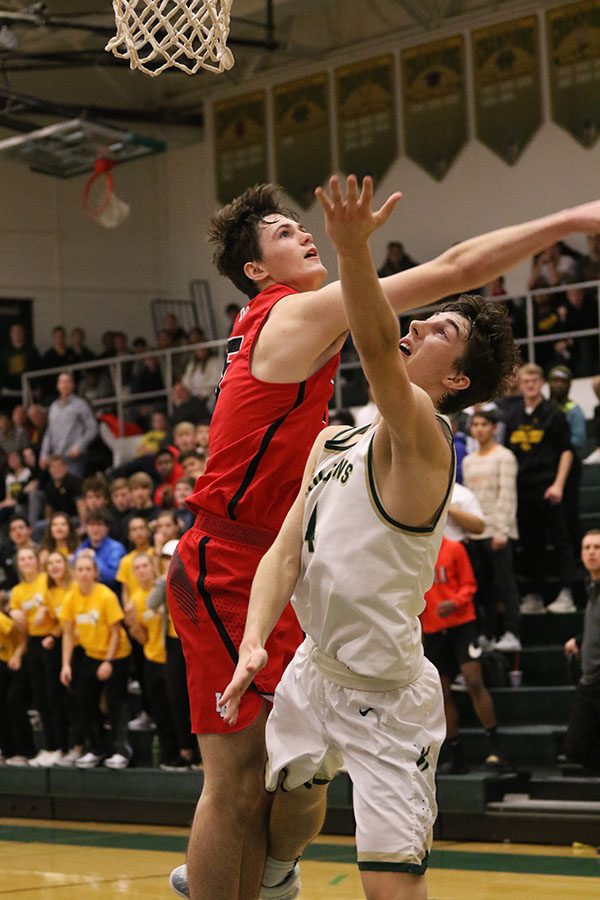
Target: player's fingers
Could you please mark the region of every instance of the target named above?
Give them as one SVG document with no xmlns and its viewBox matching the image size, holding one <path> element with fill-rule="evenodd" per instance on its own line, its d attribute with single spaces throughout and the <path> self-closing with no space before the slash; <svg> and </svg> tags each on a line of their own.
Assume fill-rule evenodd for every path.
<svg viewBox="0 0 600 900">
<path fill-rule="evenodd" d="M 400 192 L 396 192 L 389 197 L 378 211 L 373 214 L 379 224 L 383 224 L 388 220 L 397 204 L 401 198 L 402 194 Z"/>
<path fill-rule="evenodd" d="M 333 210 L 333 205 L 327 193 L 323 188 L 319 186 L 314 191 L 316 197 L 321 204 L 326 214 L 330 214 Z"/>
<path fill-rule="evenodd" d="M 334 207 L 343 203 L 343 199 L 341 191 L 339 179 L 337 175 L 335 175 L 330 178 L 330 189 L 331 195 L 333 202 Z"/>
<path fill-rule="evenodd" d="M 350 174 L 347 178 L 347 185 L 346 189 L 347 195 L 347 201 L 353 205 L 357 204 L 358 196 L 358 183 L 356 175 Z"/>
<path fill-rule="evenodd" d="M 358 202 L 361 207 L 371 208 L 373 193 L 373 182 L 371 176 L 368 175 L 363 178 L 361 194 Z"/>
<path fill-rule="evenodd" d="M 240 698 L 236 696 L 227 701 L 227 707 L 223 717 L 226 723 L 233 726 L 236 723 L 239 709 Z"/>
</svg>

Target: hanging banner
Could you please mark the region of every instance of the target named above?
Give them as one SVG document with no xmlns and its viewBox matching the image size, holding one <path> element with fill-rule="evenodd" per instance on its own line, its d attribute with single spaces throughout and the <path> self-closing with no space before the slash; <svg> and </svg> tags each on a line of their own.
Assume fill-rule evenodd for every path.
<svg viewBox="0 0 600 900">
<path fill-rule="evenodd" d="M 467 115 L 465 85 L 464 43 L 462 35 L 449 38 L 405 50 L 402 54 L 403 97 L 405 144 L 407 155 L 439 181 L 443 178 L 467 139 Z"/>
<path fill-rule="evenodd" d="M 332 171 L 329 107 L 328 77 L 326 72 L 277 86 L 273 90 L 276 179 L 291 197 L 306 210 L 314 200 L 315 186 L 322 185 Z"/>
<path fill-rule="evenodd" d="M 594 146 L 600 126 L 600 5 L 597 0 L 587 0 L 547 11 L 548 50 L 552 113 L 554 121 L 569 132 L 578 141 L 586 147 Z"/>
<path fill-rule="evenodd" d="M 217 197 L 222 203 L 226 203 L 250 186 L 268 180 L 266 112 L 266 96 L 264 91 L 257 91 L 246 95 L 217 102 L 214 106 L 214 134 L 216 169 Z"/>
<path fill-rule="evenodd" d="M 514 164 L 539 127 L 542 119 L 539 54 L 538 16 L 528 17 L 476 30 L 471 36 L 474 77 L 476 128 L 477 137 L 507 163 Z"/>
<path fill-rule="evenodd" d="M 339 166 L 342 172 L 355 174 L 360 178 L 367 174 L 372 175 L 375 184 L 381 179 L 397 155 L 397 134 L 395 98 L 394 58 L 392 54 L 339 68 L 335 71 Z"/>
</svg>

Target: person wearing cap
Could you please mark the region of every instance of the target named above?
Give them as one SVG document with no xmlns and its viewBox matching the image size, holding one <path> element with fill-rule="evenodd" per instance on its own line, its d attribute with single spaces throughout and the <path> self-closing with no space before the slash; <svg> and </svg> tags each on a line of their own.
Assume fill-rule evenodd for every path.
<svg viewBox="0 0 600 900">
<path fill-rule="evenodd" d="M 565 414 L 569 427 L 573 452 L 573 462 L 565 486 L 563 499 L 569 532 L 575 555 L 579 553 L 581 541 L 581 525 L 579 515 L 579 490 L 582 473 L 582 459 L 584 454 L 587 435 L 585 418 L 582 408 L 569 397 L 572 380 L 571 370 L 567 366 L 559 365 L 552 368 L 548 376 L 548 381 L 550 392 L 550 398 L 561 410 Z"/>
<path fill-rule="evenodd" d="M 566 514 L 563 500 L 565 485 L 573 459 L 569 428 L 565 415 L 554 402 L 545 399 L 542 392 L 544 377 L 542 367 L 528 362 L 519 369 L 519 380 L 522 398 L 507 417 L 506 444 L 516 457 L 518 465 L 517 486 L 518 506 L 517 517 L 523 561 L 530 590 L 523 598 L 520 609 L 522 614 L 567 613 L 576 611 L 572 591 L 575 574 L 575 560 L 567 526 Z M 546 534 L 548 530 L 551 536 L 560 590 L 554 601 L 545 607 L 542 592 L 548 572 L 546 556 Z"/>
</svg>

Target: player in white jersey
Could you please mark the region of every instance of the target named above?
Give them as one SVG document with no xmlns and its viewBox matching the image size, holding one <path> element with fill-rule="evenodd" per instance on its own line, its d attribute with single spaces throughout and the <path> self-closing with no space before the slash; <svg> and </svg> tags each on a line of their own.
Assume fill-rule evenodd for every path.
<svg viewBox="0 0 600 900">
<path fill-rule="evenodd" d="M 436 810 L 434 776 L 438 753 L 445 731 L 440 679 L 423 655 L 418 617 L 424 606 L 423 594 L 431 585 L 454 475 L 454 459 L 449 428 L 440 415 L 497 394 L 517 363 L 510 327 L 502 311 L 478 298 L 462 297 L 425 321 L 411 323 L 409 334 L 400 342 L 398 321 L 380 287 L 368 247 L 368 236 L 388 218 L 400 195 L 392 195 L 376 213 L 371 210 L 372 183 L 366 178 L 359 198 L 356 178 L 349 176 L 345 201 L 336 177 L 330 181 L 331 196 L 318 189 L 330 238 L 336 246 L 346 315 L 381 417 L 365 429 L 326 429 L 316 441 L 307 464 L 302 489 L 272 547 L 263 558 L 255 576 L 238 666 L 221 699 L 224 720 L 235 723 L 240 696 L 266 662 L 265 641 L 291 595 L 306 638 L 279 684 L 267 726 L 267 787 L 274 792 L 280 784 L 288 800 L 304 813 L 307 795 L 312 798 L 313 816 L 306 816 L 306 843 L 318 832 L 325 788 L 317 785 L 343 761 L 353 781 L 358 861 L 365 893 L 369 900 L 421 900 L 426 897 L 425 874 Z M 297 858 L 305 845 L 292 844 L 272 819 L 265 884 L 273 884 L 273 897 L 289 899 L 299 895 Z"/>
</svg>

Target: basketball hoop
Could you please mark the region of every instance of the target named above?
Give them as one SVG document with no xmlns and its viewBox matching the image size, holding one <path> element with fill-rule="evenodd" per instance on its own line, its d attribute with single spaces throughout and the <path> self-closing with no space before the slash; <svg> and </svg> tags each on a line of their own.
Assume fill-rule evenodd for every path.
<svg viewBox="0 0 600 900">
<path fill-rule="evenodd" d="M 130 206 L 114 194 L 114 183 L 111 170 L 115 165 L 115 161 L 104 158 L 100 158 L 95 161 L 93 174 L 86 181 L 83 193 L 83 204 L 85 212 L 90 219 L 106 228 L 114 228 L 121 224 L 129 216 Z"/>
<path fill-rule="evenodd" d="M 234 66 L 234 56 L 225 44 L 229 34 L 232 0 L 113 0 L 117 33 L 104 48 L 118 57 L 128 59 L 131 69 L 136 69 L 155 77 L 169 67 L 176 67 L 188 74 L 194 74 L 201 68 L 218 74 Z"/>
</svg>

